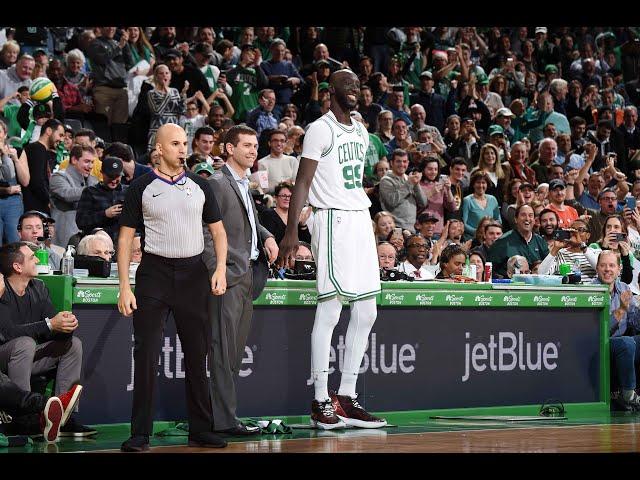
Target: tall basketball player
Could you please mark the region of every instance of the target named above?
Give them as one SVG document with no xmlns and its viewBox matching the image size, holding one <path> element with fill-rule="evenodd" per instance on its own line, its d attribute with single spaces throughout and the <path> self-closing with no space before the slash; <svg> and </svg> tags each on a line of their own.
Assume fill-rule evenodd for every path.
<svg viewBox="0 0 640 480">
<path fill-rule="evenodd" d="M 367 413 L 357 401 L 356 386 L 358 372 L 367 344 L 368 337 L 377 315 L 375 296 L 380 292 L 379 270 L 374 237 L 368 208 L 371 204 L 362 186 L 365 157 L 369 141 L 368 133 L 360 123 L 351 119 L 350 112 L 355 109 L 360 86 L 357 76 L 349 70 L 338 70 L 330 78 L 331 110 L 311 124 L 305 136 L 301 161 L 290 205 L 287 230 L 280 246 L 279 264 L 292 266 L 298 245 L 297 220 L 308 196 L 315 213 L 312 231 L 312 249 L 317 265 L 318 302 L 311 341 L 311 365 L 314 382 L 315 398 L 312 403 L 311 424 L 320 429 L 342 428 L 347 425 L 364 428 L 378 428 L 386 425 L 386 421 Z M 351 306 L 341 383 L 337 393 L 328 393 L 328 377 L 330 346 L 333 331 L 338 322 L 342 308 L 341 298 L 346 298 Z"/>
</svg>

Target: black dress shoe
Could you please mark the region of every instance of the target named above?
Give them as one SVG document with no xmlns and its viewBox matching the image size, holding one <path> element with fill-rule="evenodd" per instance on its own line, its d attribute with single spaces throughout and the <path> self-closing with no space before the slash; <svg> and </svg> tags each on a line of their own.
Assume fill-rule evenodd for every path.
<svg viewBox="0 0 640 480">
<path fill-rule="evenodd" d="M 216 433 L 222 434 L 226 436 L 244 436 L 260 434 L 261 433 L 261 429 L 257 427 L 248 427 L 243 424 L 239 424 L 234 427 L 228 429 L 222 430 L 216 430 Z"/>
<path fill-rule="evenodd" d="M 139 436 L 133 436 L 131 437 L 121 445 L 121 452 L 140 452 L 149 450 L 149 436 L 137 435 Z"/>
<path fill-rule="evenodd" d="M 202 432 L 198 433 L 190 434 L 188 438 L 188 446 L 193 447 L 223 448 L 227 446 L 227 442 L 218 435 L 212 432 Z"/>
</svg>

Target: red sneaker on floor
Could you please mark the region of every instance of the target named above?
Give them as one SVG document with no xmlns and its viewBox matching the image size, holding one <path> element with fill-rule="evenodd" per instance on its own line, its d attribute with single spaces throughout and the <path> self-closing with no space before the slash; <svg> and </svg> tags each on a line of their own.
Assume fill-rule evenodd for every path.
<svg viewBox="0 0 640 480">
<path fill-rule="evenodd" d="M 68 391 L 58 396 L 62 404 L 63 410 L 63 415 L 61 423 L 61 426 L 64 426 L 67 422 L 75 407 L 79 399 L 83 387 L 77 383 Z"/>
<path fill-rule="evenodd" d="M 356 398 L 352 398 L 348 396 L 337 395 L 334 391 L 330 393 L 333 406 L 337 416 L 341 420 L 347 425 L 362 428 L 380 428 L 387 425 L 387 421 L 374 416 L 365 411 L 359 403 Z"/>
<path fill-rule="evenodd" d="M 41 415 L 40 420 L 45 440 L 49 443 L 56 442 L 59 436 L 59 432 L 62 422 L 61 422 L 63 415 L 63 407 L 59 398 L 55 397 L 49 398 Z"/>
<path fill-rule="evenodd" d="M 343 428 L 346 426 L 344 422 L 337 417 L 330 399 L 323 402 L 312 400 L 312 410 L 310 423 L 313 427 L 324 430 L 330 430 L 339 428 Z"/>
</svg>

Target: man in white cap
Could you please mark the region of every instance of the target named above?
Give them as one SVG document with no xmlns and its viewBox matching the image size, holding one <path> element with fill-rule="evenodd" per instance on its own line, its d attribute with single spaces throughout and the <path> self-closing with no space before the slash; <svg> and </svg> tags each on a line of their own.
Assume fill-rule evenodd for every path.
<svg viewBox="0 0 640 480">
<path fill-rule="evenodd" d="M 543 74 L 546 66 L 552 64 L 559 67 L 560 61 L 560 56 L 559 49 L 551 42 L 547 41 L 547 27 L 536 27 L 535 32 L 534 51 L 534 55 L 537 61 L 538 74 Z"/>
<path fill-rule="evenodd" d="M 495 117 L 494 122 L 502 127 L 504 134 L 507 140 L 507 148 L 513 140 L 515 132 L 511 126 L 511 122 L 515 115 L 509 108 L 504 107 L 497 110 Z"/>
</svg>

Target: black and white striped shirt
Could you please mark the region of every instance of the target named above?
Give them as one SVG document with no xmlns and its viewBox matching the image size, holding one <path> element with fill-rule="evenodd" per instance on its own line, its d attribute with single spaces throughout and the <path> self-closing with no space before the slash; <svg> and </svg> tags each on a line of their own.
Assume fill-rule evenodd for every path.
<svg viewBox="0 0 640 480">
<path fill-rule="evenodd" d="M 206 180 L 190 172 L 183 173 L 172 182 L 161 177 L 152 171 L 134 180 L 127 191 L 120 220 L 120 225 L 141 230 L 142 251 L 167 258 L 188 258 L 200 254 L 204 249 L 202 222 L 210 224 L 221 220 L 220 210 L 212 189 Z"/>
</svg>

